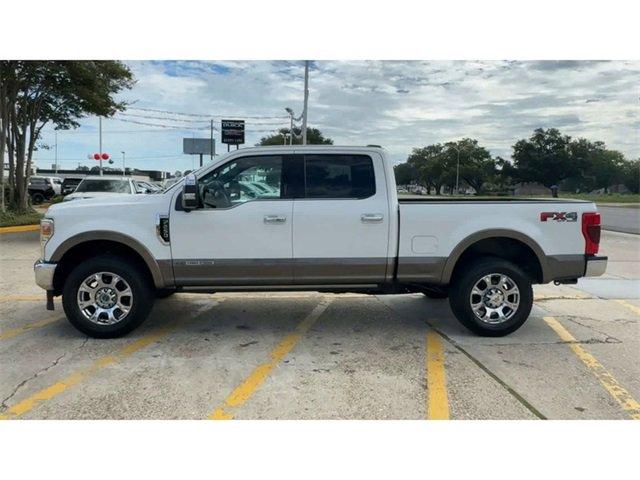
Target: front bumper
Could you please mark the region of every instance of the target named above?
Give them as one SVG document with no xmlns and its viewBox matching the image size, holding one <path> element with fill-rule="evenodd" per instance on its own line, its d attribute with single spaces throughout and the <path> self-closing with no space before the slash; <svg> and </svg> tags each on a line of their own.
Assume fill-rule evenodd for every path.
<svg viewBox="0 0 640 480">
<path fill-rule="evenodd" d="M 53 283 L 55 271 L 57 264 L 55 263 L 48 263 L 38 260 L 34 265 L 35 281 L 37 285 L 44 289 L 48 291 L 53 289 Z"/>
<path fill-rule="evenodd" d="M 586 262 L 585 277 L 589 277 L 600 276 L 604 274 L 606 270 L 608 259 L 608 257 L 604 256 L 591 256 L 586 258 Z"/>
</svg>

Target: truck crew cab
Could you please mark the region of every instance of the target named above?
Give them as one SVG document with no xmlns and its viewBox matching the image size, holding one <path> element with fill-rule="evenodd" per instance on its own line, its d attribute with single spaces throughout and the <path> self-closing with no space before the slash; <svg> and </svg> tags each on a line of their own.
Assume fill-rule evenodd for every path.
<svg viewBox="0 0 640 480">
<path fill-rule="evenodd" d="M 156 195 L 127 195 L 78 200 L 51 206 L 41 224 L 42 257 L 35 265 L 36 283 L 47 291 L 48 307 L 53 308 L 52 298 L 61 294 L 65 313 L 73 325 L 88 335 L 104 338 L 124 335 L 142 323 L 149 313 L 156 297 L 179 291 L 197 292 L 299 290 L 395 294 L 421 291 L 431 297 L 448 297 L 453 313 L 466 327 L 480 335 L 501 336 L 517 330 L 528 318 L 533 302 L 532 283 L 575 283 L 579 277 L 604 274 L 607 259 L 597 255 L 600 235 L 600 217 L 592 203 L 578 200 L 496 198 L 492 199 L 450 198 L 398 199 L 392 165 L 383 148 L 322 146 L 251 147 L 226 154 Z"/>
</svg>

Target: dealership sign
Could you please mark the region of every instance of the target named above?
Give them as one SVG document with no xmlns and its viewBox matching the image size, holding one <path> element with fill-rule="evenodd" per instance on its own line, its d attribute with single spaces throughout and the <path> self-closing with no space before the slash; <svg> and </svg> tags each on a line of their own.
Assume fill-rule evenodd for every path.
<svg viewBox="0 0 640 480">
<path fill-rule="evenodd" d="M 244 120 L 224 120 L 224 118 L 221 122 L 221 138 L 222 143 L 230 145 L 239 145 L 245 143 L 245 124 Z"/>
</svg>

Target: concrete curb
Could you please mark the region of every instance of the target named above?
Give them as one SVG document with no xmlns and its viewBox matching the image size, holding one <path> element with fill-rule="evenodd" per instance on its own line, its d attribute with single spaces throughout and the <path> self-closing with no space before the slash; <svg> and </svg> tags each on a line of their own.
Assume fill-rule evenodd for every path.
<svg viewBox="0 0 640 480">
<path fill-rule="evenodd" d="M 15 233 L 27 232 L 34 231 L 38 231 L 40 227 L 39 224 L 33 224 L 31 225 L 10 226 L 8 227 L 0 227 L 0 234 Z"/>
</svg>

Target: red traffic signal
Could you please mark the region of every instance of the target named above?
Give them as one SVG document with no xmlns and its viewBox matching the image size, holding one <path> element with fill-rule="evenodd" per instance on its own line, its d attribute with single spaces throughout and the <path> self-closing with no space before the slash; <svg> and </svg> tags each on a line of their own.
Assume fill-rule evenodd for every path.
<svg viewBox="0 0 640 480">
<path fill-rule="evenodd" d="M 109 158 L 109 154 L 107 153 L 103 153 L 102 152 L 101 157 L 104 160 L 108 160 Z"/>
<path fill-rule="evenodd" d="M 93 159 L 96 160 L 100 160 L 100 155 L 99 153 L 95 153 L 93 156 Z"/>
<path fill-rule="evenodd" d="M 91 156 L 90 154 L 90 158 L 92 158 L 95 160 L 108 160 L 110 157 L 108 153 L 95 153 Z"/>
</svg>

